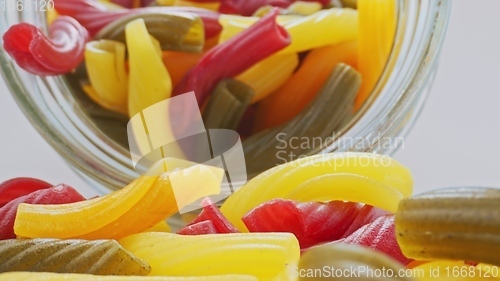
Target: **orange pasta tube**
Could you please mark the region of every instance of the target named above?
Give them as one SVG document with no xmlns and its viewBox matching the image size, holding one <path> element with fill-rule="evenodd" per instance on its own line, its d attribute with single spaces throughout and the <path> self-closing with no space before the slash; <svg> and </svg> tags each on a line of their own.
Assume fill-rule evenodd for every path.
<svg viewBox="0 0 500 281">
<path fill-rule="evenodd" d="M 397 16 L 396 11 L 396 0 L 358 0 L 359 24 L 359 36 L 358 34 L 359 50 L 358 58 L 359 64 L 359 70 L 363 78 L 363 83 L 355 103 L 356 108 L 361 107 L 375 87 L 382 74 L 389 57 L 391 51 L 395 36 Z"/>
<path fill-rule="evenodd" d="M 173 51 L 163 51 L 162 58 L 164 64 L 168 70 L 174 87 L 180 82 L 185 75 L 193 66 L 197 64 L 200 59 L 203 55 L 203 53 L 189 53 Z"/>
<path fill-rule="evenodd" d="M 356 68 L 357 66 L 357 43 L 352 41 L 314 50 L 308 55 L 297 72 L 276 92 L 263 100 L 258 109 L 254 129 L 258 131 L 278 126 L 285 123 L 302 111 L 315 96 L 324 84 L 330 74 L 338 63 L 344 63 Z"/>
</svg>

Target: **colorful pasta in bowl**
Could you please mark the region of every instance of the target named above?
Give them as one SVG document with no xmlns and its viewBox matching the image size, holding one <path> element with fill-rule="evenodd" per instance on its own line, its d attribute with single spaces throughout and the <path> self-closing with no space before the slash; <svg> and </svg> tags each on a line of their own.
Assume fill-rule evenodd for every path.
<svg viewBox="0 0 500 281">
<path fill-rule="evenodd" d="M 159 157 L 183 155 L 187 161 L 199 157 L 202 143 L 188 138 L 195 133 L 208 135 L 212 142 L 218 141 L 211 132 L 215 130 L 232 131 L 241 144 L 249 178 L 277 165 L 312 155 L 335 151 L 352 151 L 392 153 L 400 144 L 384 142 L 404 135 L 422 107 L 436 67 L 448 19 L 449 1 L 436 0 L 418 1 L 405 0 L 307 1 L 168 0 L 146 1 L 54 0 L 47 9 L 4 10 L 0 23 L 0 67 L 14 97 L 31 122 L 53 147 L 85 178 L 104 193 L 125 186 L 149 168 L 148 163 Z M 151 109 L 168 100 L 178 100 L 190 93 L 195 101 L 194 109 L 186 103 L 177 103 L 161 115 L 148 118 Z M 142 136 L 131 134 L 134 120 L 149 120 Z M 171 138 L 186 140 L 174 147 L 158 141 Z M 143 148 L 143 144 L 149 149 L 134 160 L 133 147 Z M 210 157 L 219 156 L 212 144 Z M 156 137 L 157 132 L 168 132 L 168 136 Z M 202 120 L 202 130 L 192 125 Z"/>
</svg>

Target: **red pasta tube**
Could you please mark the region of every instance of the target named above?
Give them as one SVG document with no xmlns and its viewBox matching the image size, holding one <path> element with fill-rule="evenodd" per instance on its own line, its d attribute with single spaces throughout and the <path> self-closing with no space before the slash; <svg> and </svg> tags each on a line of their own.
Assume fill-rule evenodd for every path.
<svg viewBox="0 0 500 281">
<path fill-rule="evenodd" d="M 5 50 L 16 62 L 23 69 L 33 74 L 44 76 L 58 75 L 68 73 L 78 66 L 83 59 L 85 44 L 89 38 L 87 30 L 71 17 L 61 16 L 56 19 L 49 28 L 49 35 L 48 37 L 37 27 L 27 23 L 22 23 L 14 25 L 3 35 L 4 44 L 3 46 Z"/>
<path fill-rule="evenodd" d="M 173 96 L 182 94 L 193 91 L 197 98 L 198 103 L 202 105 L 219 81 L 223 79 L 236 76 L 256 63 L 284 48 L 291 43 L 291 38 L 285 29 L 277 24 L 276 19 L 279 11 L 275 9 L 249 28 L 224 43 L 213 48 L 203 56 L 196 66 L 191 69 L 177 87 L 174 88 Z"/>
<path fill-rule="evenodd" d="M 220 2 L 219 12 L 226 14 L 237 14 L 245 16 L 250 16 L 254 14 L 260 7 L 266 6 L 270 6 L 282 8 L 287 8 L 293 3 L 297 0 L 236 0 L 222 0 L 218 1 L 210 0 L 195 0 L 195 2 L 205 3 L 209 3 Z M 330 0 L 300 0 L 307 2 L 317 2 L 324 6 L 330 3 Z"/>
<path fill-rule="evenodd" d="M 245 16 L 250 16 L 254 14 L 260 7 L 268 5 L 281 8 L 286 8 L 292 4 L 295 0 L 254 0 L 250 1 L 246 0 L 221 0 L 221 4 L 219 10 L 221 12 L 227 14 L 239 14 Z"/>
<path fill-rule="evenodd" d="M 52 187 L 53 185 L 44 181 L 33 178 L 22 177 L 18 178 L 14 178 L 6 181 L 0 184 L 0 208 L 15 199 L 29 194 L 35 191 Z"/>
<path fill-rule="evenodd" d="M 170 12 L 188 12 L 193 13 L 201 17 L 204 23 L 206 38 L 212 38 L 221 32 L 222 28 L 219 22 L 219 13 L 212 11 L 194 7 L 148 7 L 133 9 L 114 10 L 112 11 L 108 10 L 104 5 L 94 0 L 54 0 L 54 6 L 57 12 L 62 15 L 67 15 L 74 18 L 87 29 L 92 36 L 94 35 L 104 27 L 111 22 L 118 19 L 123 16 L 135 13 L 140 13 L 159 12 L 163 11 Z"/>
</svg>

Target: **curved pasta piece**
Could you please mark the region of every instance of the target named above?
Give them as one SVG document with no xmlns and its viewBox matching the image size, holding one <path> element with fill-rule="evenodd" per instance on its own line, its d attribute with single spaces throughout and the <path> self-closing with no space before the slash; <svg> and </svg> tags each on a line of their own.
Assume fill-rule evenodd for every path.
<svg viewBox="0 0 500 281">
<path fill-rule="evenodd" d="M 108 40 L 102 40 L 98 41 L 93 41 L 86 44 L 85 55 L 85 63 L 90 82 L 94 91 L 86 91 L 87 95 L 95 102 L 105 108 L 122 114 L 127 115 L 128 87 L 128 77 L 125 68 L 125 57 L 126 49 L 124 43 Z"/>
<path fill-rule="evenodd" d="M 202 51 L 205 43 L 203 22 L 200 17 L 195 14 L 180 12 L 165 12 L 160 11 L 151 13 L 130 14 L 122 17 L 112 22 L 99 31 L 94 38 L 99 39 L 107 39 L 126 43 L 125 32 L 125 28 L 127 24 L 137 19 L 143 18 L 149 34 L 159 41 L 162 50 L 169 50 L 198 53 Z"/>
<path fill-rule="evenodd" d="M 359 94 L 356 100 L 356 109 L 360 108 L 369 96 L 378 82 L 383 72 L 388 60 L 394 42 L 397 24 L 397 16 L 396 9 L 397 1 L 393 0 L 358 0 L 357 4 L 359 13 L 359 34 L 358 38 L 359 46 L 359 70 L 363 77 L 364 81 Z"/>
<path fill-rule="evenodd" d="M 284 197 L 285 198 L 305 202 L 316 201 L 327 202 L 337 200 L 364 203 L 393 213 L 397 211 L 399 202 L 403 199 L 403 195 L 400 191 L 367 177 L 353 174 L 340 173 L 338 174 L 331 174 L 314 178 L 303 183 Z"/>
<path fill-rule="evenodd" d="M 21 68 L 32 74 L 43 76 L 51 76 L 64 74 L 69 72 L 76 68 L 83 59 L 84 54 L 85 44 L 89 38 L 87 30 L 74 19 L 66 16 L 60 16 L 53 22 L 49 28 L 49 36 L 44 35 L 40 29 L 33 25 L 26 23 L 20 23 L 12 26 L 7 30 L 3 36 L 3 47 L 8 54 L 12 57 Z"/>
<path fill-rule="evenodd" d="M 170 76 L 161 58 L 161 51 L 158 47 L 158 43 L 155 38 L 150 36 L 143 19 L 137 19 L 127 24 L 126 29 L 127 45 L 127 49 L 129 56 L 129 64 L 130 70 L 129 85 L 128 108 L 129 116 L 132 117 L 146 108 L 171 97 L 172 89 L 172 84 Z"/>
<path fill-rule="evenodd" d="M 250 28 L 239 34 L 231 40 L 212 49 L 205 54 L 196 66 L 192 68 L 188 74 L 174 90 L 174 96 L 194 91 L 200 105 L 204 103 L 213 89 L 220 80 L 238 75 L 256 63 L 287 46 L 290 42 L 290 38 L 284 29 L 280 26 L 276 24 L 277 11 L 274 11 L 259 21 Z M 243 52 L 247 53 L 247 56 L 240 56 Z"/>
<path fill-rule="evenodd" d="M 18 198 L 29 194 L 38 190 L 45 189 L 52 187 L 53 185 L 42 180 L 34 178 L 22 177 L 17 178 L 13 178 L 0 183 L 0 208 L 2 207 L 11 201 Z"/>
<path fill-rule="evenodd" d="M 334 70 L 316 98 L 297 117 L 285 124 L 275 128 L 266 130 L 252 136 L 244 141 L 243 145 L 247 164 L 247 173 L 253 175 L 266 169 L 287 161 L 296 159 L 310 154 L 315 150 L 323 149 L 336 133 L 353 116 L 353 103 L 361 82 L 359 73 L 347 65 L 340 64 Z M 298 138 L 315 141 L 312 145 L 295 145 Z M 321 140 L 320 145 L 317 144 L 317 140 Z"/>
<path fill-rule="evenodd" d="M 7 204 L 0 208 L 0 240 L 7 239 L 11 239 L 16 237 L 14 230 L 15 221 L 17 218 L 17 212 L 20 204 L 27 203 L 31 204 L 48 205 L 48 204 L 53 205 L 77 202 L 85 200 L 83 196 L 71 187 L 62 184 L 60 185 L 35 191 L 26 195 L 17 198 L 7 203 Z"/>
<path fill-rule="evenodd" d="M 299 59 L 298 54 L 287 54 L 285 55 L 274 55 L 267 58 L 256 64 L 235 78 L 235 79 L 244 83 L 252 87 L 255 92 L 255 95 L 252 100 L 253 104 L 263 99 L 281 87 L 292 75 L 299 64 Z"/>
<path fill-rule="evenodd" d="M 214 172 L 214 169 L 202 165 L 198 165 L 178 172 L 171 172 L 167 174 L 143 176 L 119 191 L 90 200 L 71 204 L 55 205 L 37 205 L 23 204 L 19 206 L 14 228 L 15 232 L 18 236 L 33 238 L 42 237 L 63 238 L 100 239 L 118 239 L 131 234 L 144 231 L 172 215 L 187 204 L 191 203 L 200 198 L 219 193 L 223 174 L 222 170 Z M 186 177 L 204 179 L 205 186 L 200 187 L 199 182 L 193 182 L 183 181 Z"/>
<path fill-rule="evenodd" d="M 306 108 L 309 103 L 313 100 L 324 85 L 334 69 L 340 63 L 344 63 L 354 68 L 357 68 L 357 43 L 352 41 L 313 50 L 308 54 L 298 70 L 277 91 L 262 101 L 259 105 L 254 125 L 254 131 L 260 131 L 281 125 L 291 120 Z"/>
<path fill-rule="evenodd" d="M 337 240 L 342 237 L 359 214 L 361 208 L 361 204 L 349 202 L 333 201 L 328 203 L 312 202 L 302 203 L 294 201 L 281 199 L 274 199 L 258 206 L 245 215 L 242 219 L 246 226 L 250 232 L 286 232 L 293 233 L 297 238 L 302 250 L 320 244 Z"/>
<path fill-rule="evenodd" d="M 19 281 L 30 281 L 34 280 L 41 281 L 258 281 L 257 277 L 241 275 L 226 275 L 212 276 L 190 277 L 179 277 L 141 276 L 98 276 L 87 274 L 68 274 L 46 273 L 18 272 L 14 272 L 12 273 L 6 273 L 0 274 L 0 281 L 10 281 L 14 280 Z"/>
<path fill-rule="evenodd" d="M 27 239 L 19 240 L 14 239 L 8 240 L 0 241 L 0 272 L 26 271 L 37 272 L 82 273 L 100 275 L 132 275 L 143 276 L 147 275 L 152 270 L 148 264 L 134 256 L 114 240 L 96 240 L 92 241 L 82 240 L 33 239 Z"/>
<path fill-rule="evenodd" d="M 241 231 L 247 230 L 241 219 L 246 213 L 256 206 L 272 199 L 277 198 L 282 198 L 288 194 L 303 183 L 311 179 L 329 174 L 345 173 L 349 173 L 367 177 L 400 191 L 404 197 L 410 196 L 413 188 L 413 180 L 411 174 L 408 169 L 389 157 L 370 153 L 334 153 L 325 155 L 318 155 L 300 159 L 286 164 L 275 167 L 259 175 L 251 180 L 227 199 L 221 207 L 221 211 L 226 217 L 232 223 Z"/>
<path fill-rule="evenodd" d="M 343 42 L 357 40 L 358 34 L 358 12 L 355 10 L 348 9 L 330 8 L 332 9 L 323 10 L 306 17 L 300 17 L 287 23 L 283 26 L 290 35 L 291 39 L 291 44 L 279 52 L 279 54 L 296 53 Z M 219 40 L 220 43 L 230 39 L 233 35 L 246 29 L 248 25 L 230 23 L 231 28 L 230 32 L 223 31 Z"/>
<path fill-rule="evenodd" d="M 147 261 L 153 269 L 150 275 L 191 276 L 197 276 L 235 274 L 251 275 L 256 277 L 260 280 L 290 280 L 291 276 L 287 268 L 297 266 L 300 254 L 298 242 L 294 235 L 289 233 L 274 233 L 222 234 L 190 236 L 162 233 L 144 233 L 130 236 L 120 240 L 120 244 L 135 255 Z"/>
</svg>

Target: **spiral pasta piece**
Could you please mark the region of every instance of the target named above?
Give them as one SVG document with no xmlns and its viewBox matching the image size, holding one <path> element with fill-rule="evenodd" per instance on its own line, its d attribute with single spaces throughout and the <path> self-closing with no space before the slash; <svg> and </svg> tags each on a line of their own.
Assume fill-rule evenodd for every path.
<svg viewBox="0 0 500 281">
<path fill-rule="evenodd" d="M 261 280 L 290 280 L 290 272 L 286 270 L 297 265 L 300 254 L 299 245 L 294 235 L 289 233 L 221 234 L 190 236 L 162 233 L 143 233 L 130 236 L 120 240 L 120 244 L 135 255 L 147 261 L 152 267 L 151 275 L 188 276 L 196 276 L 234 274 L 252 275 Z"/>
<path fill-rule="evenodd" d="M 238 275 L 228 275 L 193 277 L 179 277 L 139 276 L 98 276 L 87 274 L 68 274 L 46 273 L 18 272 L 13 272 L 11 273 L 6 273 L 0 274 L 0 281 L 10 281 L 14 280 L 19 281 L 30 281 L 34 280 L 41 281 L 257 281 L 258 279 L 252 276 Z"/>
<path fill-rule="evenodd" d="M 92 100 L 106 109 L 127 115 L 128 87 L 128 78 L 125 69 L 125 57 L 126 49 L 123 43 L 110 40 L 101 40 L 99 41 L 93 41 L 86 44 L 85 53 L 85 63 L 90 82 L 94 90 L 86 92 Z"/>
<path fill-rule="evenodd" d="M 146 275 L 152 270 L 148 264 L 132 255 L 121 246 L 114 240 L 96 240 L 92 241 L 82 240 L 33 239 L 25 239 L 21 240 L 14 239 L 8 240 L 0 241 L 0 272 L 26 271 L 37 272 L 78 273 L 83 273 L 99 275 L 136 275 L 141 276 Z"/>
<path fill-rule="evenodd" d="M 438 259 L 466 260 L 486 263 L 500 266 L 500 190 L 491 188 L 471 187 L 460 187 L 437 190 L 418 195 L 401 201 L 396 214 L 396 226 L 398 241 L 404 254 L 411 258 L 423 260 Z"/>
<path fill-rule="evenodd" d="M 76 68 L 83 61 L 85 45 L 89 38 L 89 33 L 79 22 L 72 18 L 67 16 L 60 16 L 53 21 L 48 31 L 48 36 L 43 33 L 42 30 L 35 26 L 24 22 L 11 26 L 3 35 L 3 49 L 15 60 L 19 67 L 32 74 L 43 76 L 50 76 L 66 74 Z"/>
<path fill-rule="evenodd" d="M 256 206 L 272 199 L 284 197 L 305 182 L 318 177 L 331 174 L 346 173 L 367 177 L 399 191 L 405 197 L 412 195 L 413 181 L 411 174 L 408 169 L 389 157 L 375 154 L 365 153 L 333 153 L 325 155 L 318 155 L 304 158 L 275 167 L 259 175 L 251 180 L 227 199 L 221 207 L 223 214 L 241 231 L 246 230 L 241 218 L 249 211 Z"/>
</svg>

